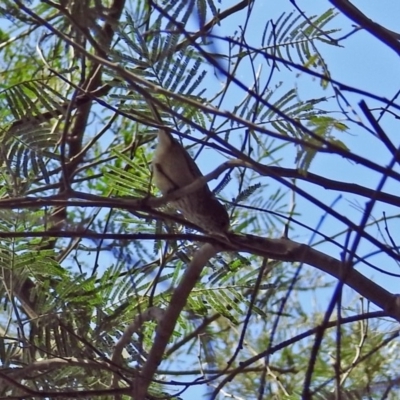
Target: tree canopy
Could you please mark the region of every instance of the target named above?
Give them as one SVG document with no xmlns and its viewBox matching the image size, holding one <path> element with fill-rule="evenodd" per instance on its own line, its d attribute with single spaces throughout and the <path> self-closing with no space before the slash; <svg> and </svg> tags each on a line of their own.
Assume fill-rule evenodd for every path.
<svg viewBox="0 0 400 400">
<path fill-rule="evenodd" d="M 0 399 L 314 399 L 396 399 L 400 384 L 398 369 L 400 305 L 398 286 L 400 256 L 398 242 L 400 152 L 397 132 L 400 108 L 395 62 L 400 53 L 400 34 L 379 19 L 346 0 L 321 1 L 314 11 L 300 1 L 267 2 L 256 0 L 217 3 L 212 0 L 81 0 L 3 1 L 0 7 L 0 116 Z M 161 130 L 171 134 L 196 178 L 182 186 L 166 175 L 174 189 L 161 192 L 152 176 L 168 169 L 152 163 Z M 376 60 L 372 74 L 361 54 L 350 58 L 348 50 L 359 37 Z M 220 233 L 208 228 L 206 220 L 217 203 L 213 218 L 222 218 L 224 228 Z M 181 213 L 174 205 L 199 200 L 201 208 Z M 177 153 L 172 154 L 170 168 L 178 165 Z M 187 167 L 179 165 L 175 173 L 185 175 Z M 226 208 L 230 224 L 226 232 Z M 205 190 L 207 199 L 198 198 Z"/>
</svg>

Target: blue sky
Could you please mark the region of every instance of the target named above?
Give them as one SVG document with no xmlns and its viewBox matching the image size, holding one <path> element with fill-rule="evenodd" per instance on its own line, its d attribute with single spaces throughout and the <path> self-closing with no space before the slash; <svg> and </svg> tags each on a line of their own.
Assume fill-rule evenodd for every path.
<svg viewBox="0 0 400 400">
<path fill-rule="evenodd" d="M 332 77 L 336 80 L 387 98 L 394 96 L 400 86 L 399 61 L 398 56 L 365 31 L 359 31 L 341 43 L 345 48 L 327 46 L 320 43 L 318 47 L 329 67 Z M 316 157 L 311 166 L 310 171 L 325 177 L 375 188 L 379 182 L 380 176 L 364 168 L 337 157 L 324 154 Z M 347 133 L 335 133 L 353 152 L 385 166 L 391 161 L 390 155 L 380 142 L 370 134 L 353 124 Z M 256 45 L 267 20 L 277 18 L 284 11 L 289 12 L 295 9 L 289 1 L 256 1 L 255 7 L 248 32 L 248 41 L 252 44 Z M 399 31 L 400 1 L 354 1 L 353 4 L 358 7 L 370 18 L 390 29 Z M 277 77 L 285 83 L 286 87 L 297 85 L 300 97 L 309 98 L 333 94 L 330 89 L 323 92 L 316 81 L 302 73 L 299 77 L 288 73 L 282 68 Z M 368 200 L 351 194 L 345 194 L 335 206 L 336 210 L 356 223 L 362 220 L 362 210 Z M 297 211 L 301 213 L 300 220 L 312 227 L 316 227 L 322 215 L 313 205 L 297 196 Z M 359 266 L 360 270 L 390 291 L 398 292 L 399 280 L 374 271 L 367 267 Z M 308 0 L 295 2 L 308 15 L 318 15 L 332 7 L 329 1 Z M 339 193 L 322 189 L 312 185 L 301 183 L 301 186 L 327 204 L 331 204 L 337 197 Z M 395 144 L 399 144 L 400 140 L 395 118 L 387 117 L 382 120 L 381 125 Z M 365 100 L 369 106 L 379 105 L 376 101 L 346 92 L 346 96 L 357 115 L 368 125 L 358 106 L 359 100 Z M 214 33 L 221 35 L 228 34 L 237 29 L 236 24 L 243 24 L 242 15 L 224 21 L 221 27 L 217 27 Z M 330 23 L 330 27 L 342 29 L 342 33 L 336 33 L 335 38 L 350 32 L 353 22 L 340 15 Z M 377 255 L 368 259 L 383 268 L 399 274 L 398 265 L 384 257 Z M 346 228 L 329 216 L 321 227 L 325 234 L 334 234 Z M 399 213 L 393 206 L 377 204 L 372 213 L 377 218 L 381 217 L 383 211 L 388 215 Z M 307 243 L 311 233 L 299 228 L 292 234 L 294 239 Z M 202 398 L 200 387 L 186 391 L 182 398 L 196 400 Z M 339 250 L 332 245 L 324 244 L 319 249 L 335 257 L 340 257 Z M 400 244 L 397 223 L 393 219 L 389 224 L 390 231 L 395 241 Z M 399 192 L 398 183 L 390 179 L 383 190 L 395 194 Z M 294 167 L 293 153 L 288 152 L 282 161 L 281 166 Z M 375 249 L 363 240 L 359 248 L 359 254 L 368 254 Z M 319 300 L 321 311 L 330 299 L 331 291 L 326 291 Z M 215 166 L 203 160 L 200 166 L 205 173 Z M 353 297 L 354 292 L 348 290 L 345 297 L 349 300 Z M 303 298 L 304 302 L 312 302 L 314 298 L 310 295 Z M 246 71 L 241 71 L 240 79 L 247 79 Z M 379 237 L 379 233 L 376 229 L 369 231 Z M 228 2 L 222 2 L 222 8 L 228 7 Z"/>
</svg>

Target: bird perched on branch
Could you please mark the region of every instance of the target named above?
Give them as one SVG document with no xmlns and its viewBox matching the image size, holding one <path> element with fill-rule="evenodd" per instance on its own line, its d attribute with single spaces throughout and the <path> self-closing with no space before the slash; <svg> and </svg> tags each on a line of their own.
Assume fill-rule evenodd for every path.
<svg viewBox="0 0 400 400">
<path fill-rule="evenodd" d="M 197 165 L 183 146 L 176 140 L 172 136 L 167 127 L 158 129 L 158 142 L 152 162 L 153 174 L 154 183 L 164 196 L 173 191 L 187 186 L 199 178 L 203 176 Z M 181 212 L 185 219 L 197 225 L 207 232 L 212 233 L 223 233 L 227 231 L 229 227 L 229 217 L 225 208 L 216 198 L 206 183 L 202 187 L 189 194 L 175 200 L 170 203 L 174 208 Z M 158 112 L 151 100 L 147 98 L 147 103 L 149 104 L 153 117 L 160 126 L 164 125 Z"/>
</svg>

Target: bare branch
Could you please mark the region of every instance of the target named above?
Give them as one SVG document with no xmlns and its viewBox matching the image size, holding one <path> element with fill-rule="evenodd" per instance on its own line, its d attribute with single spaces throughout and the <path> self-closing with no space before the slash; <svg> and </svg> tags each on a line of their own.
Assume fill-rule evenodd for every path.
<svg viewBox="0 0 400 400">
<path fill-rule="evenodd" d="M 139 314 L 130 325 L 128 325 L 123 334 L 115 345 L 114 350 L 112 357 L 112 362 L 117 365 L 120 365 L 121 361 L 121 357 L 123 349 L 127 346 L 131 338 L 134 333 L 139 331 L 145 322 L 154 320 L 160 323 L 164 314 L 164 310 L 158 307 L 152 307 Z M 118 376 L 116 374 L 114 378 L 113 388 L 117 386 L 117 380 Z"/>
<path fill-rule="evenodd" d="M 170 303 L 165 312 L 164 316 L 157 327 L 155 340 L 146 362 L 141 372 L 140 376 L 136 378 L 134 386 L 134 396 L 135 400 L 144 400 L 147 390 L 160 363 L 164 354 L 166 347 L 175 328 L 176 322 L 182 311 L 192 290 L 198 281 L 207 262 L 223 248 L 209 244 L 204 244 L 195 254 L 190 264 L 183 275 L 181 281 L 171 297 Z"/>
</svg>

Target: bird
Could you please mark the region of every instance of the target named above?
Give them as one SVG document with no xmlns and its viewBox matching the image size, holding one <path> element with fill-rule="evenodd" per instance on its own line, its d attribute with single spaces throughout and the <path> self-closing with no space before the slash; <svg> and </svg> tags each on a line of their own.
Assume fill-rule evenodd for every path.
<svg viewBox="0 0 400 400">
<path fill-rule="evenodd" d="M 158 142 L 153 156 L 152 163 L 153 182 L 163 195 L 170 193 L 173 191 L 187 186 L 203 175 L 195 162 L 187 151 L 172 135 L 168 129 L 163 123 L 158 111 L 151 100 L 146 100 L 149 105 L 154 119 L 160 127 L 157 132 Z M 223 234 L 227 232 L 230 225 L 230 221 L 228 213 L 224 205 L 220 203 L 206 183 L 202 187 L 169 203 L 170 205 L 181 213 L 185 219 L 195 224 L 208 233 Z"/>
</svg>

